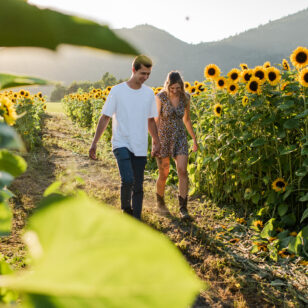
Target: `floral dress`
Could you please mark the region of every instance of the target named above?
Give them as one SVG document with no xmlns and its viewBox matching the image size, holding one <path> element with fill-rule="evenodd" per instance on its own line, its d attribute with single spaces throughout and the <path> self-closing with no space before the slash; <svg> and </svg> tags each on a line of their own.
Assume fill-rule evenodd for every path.
<svg viewBox="0 0 308 308">
<path fill-rule="evenodd" d="M 159 124 L 158 133 L 160 140 L 160 145 L 161 147 L 159 156 L 162 158 L 168 157 L 172 157 L 174 158 L 178 155 L 188 155 L 188 147 L 186 130 L 183 122 L 183 118 L 185 110 L 185 102 L 183 97 L 181 98 L 177 107 L 174 107 L 168 97 L 166 92 L 161 92 L 157 94 L 157 95 L 161 101 L 160 121 Z"/>
</svg>

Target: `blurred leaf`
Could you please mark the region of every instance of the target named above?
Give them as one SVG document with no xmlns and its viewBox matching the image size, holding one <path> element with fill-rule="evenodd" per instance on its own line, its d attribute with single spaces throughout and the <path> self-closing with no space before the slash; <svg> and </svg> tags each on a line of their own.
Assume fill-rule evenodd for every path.
<svg viewBox="0 0 308 308">
<path fill-rule="evenodd" d="M 295 253 L 293 254 L 299 255 L 301 251 L 302 246 L 302 242 L 300 238 L 301 237 L 296 236 L 291 238 L 288 246 L 288 251 L 291 253 Z"/>
<path fill-rule="evenodd" d="M 301 219 L 300 223 L 302 223 L 308 216 L 308 207 L 304 212 Z M 306 202 L 308 199 L 308 192 L 305 196 L 307 199 L 307 200 L 305 200 Z M 300 201 L 302 201 L 301 198 Z"/>
<path fill-rule="evenodd" d="M 308 109 L 303 112 L 295 116 L 297 117 L 294 118 L 299 119 L 304 118 L 308 116 Z"/>
<path fill-rule="evenodd" d="M 278 212 L 281 217 L 283 216 L 287 213 L 288 209 L 288 204 L 284 203 L 285 204 L 280 204 L 278 207 Z"/>
<path fill-rule="evenodd" d="M 9 126 L 6 124 L 0 122 L 0 149 L 6 148 L 11 149 L 20 149 L 18 150 L 24 149 L 23 143 L 22 142 L 20 138 L 13 128 Z"/>
<path fill-rule="evenodd" d="M 301 155 L 308 155 L 308 146 L 303 146 L 302 150 L 301 151 Z"/>
<path fill-rule="evenodd" d="M 16 177 L 25 172 L 27 167 L 27 164 L 25 160 L 21 157 L 17 155 L 15 155 L 6 150 L 0 150 L 0 170 L 4 171 L 10 174 L 15 177 Z"/>
<path fill-rule="evenodd" d="M 282 104 L 278 105 L 278 109 L 282 110 L 286 110 L 292 108 L 294 106 L 294 102 L 292 101 L 288 101 Z"/>
<path fill-rule="evenodd" d="M 301 168 L 295 171 L 295 175 L 300 177 L 304 177 L 307 173 L 308 172 L 308 168 L 306 167 L 301 167 Z"/>
<path fill-rule="evenodd" d="M 293 188 L 288 186 L 286 189 L 286 191 L 283 195 L 283 200 L 285 200 L 290 196 L 293 191 Z"/>
<path fill-rule="evenodd" d="M 290 226 L 294 226 L 296 222 L 296 217 L 294 213 L 289 213 L 291 214 L 286 215 L 281 218 L 281 220 L 285 225 Z"/>
<path fill-rule="evenodd" d="M 295 119 L 290 119 L 286 121 L 285 121 L 283 125 L 284 128 L 287 129 L 293 129 L 299 127 L 300 123 L 299 120 Z"/>
<path fill-rule="evenodd" d="M 263 138 L 257 138 L 257 139 L 253 141 L 250 145 L 250 147 L 257 147 L 261 146 L 265 144 L 265 139 Z"/>
<path fill-rule="evenodd" d="M 13 216 L 8 204 L 5 202 L 0 202 L 0 236 L 7 236 L 11 231 L 12 222 L 12 218 Z"/>
<path fill-rule="evenodd" d="M 14 177 L 8 173 L 6 172 L 0 171 L 0 189 L 1 189 L 6 186 L 9 186 L 10 184 L 14 179 Z"/>
<path fill-rule="evenodd" d="M 44 198 L 45 197 L 52 194 L 56 193 L 60 193 L 62 192 L 58 189 L 61 187 L 62 183 L 61 181 L 56 181 L 54 182 L 46 188 L 46 189 L 43 194 Z"/>
<path fill-rule="evenodd" d="M 22 86 L 29 85 L 47 85 L 49 82 L 45 80 L 27 76 L 20 76 L 8 74 L 2 74 L 1 72 L 0 77 L 0 89 L 4 89 L 12 87 Z"/>
<path fill-rule="evenodd" d="M 26 238 L 30 251 L 35 258 L 30 270 L 15 276 L 2 277 L 3 285 L 25 293 L 30 301 L 37 307 L 54 307 L 68 308 L 105 307 L 186 307 L 190 305 L 202 287 L 201 283 L 178 250 L 166 237 L 134 219 L 116 210 L 100 204 L 82 195 L 64 199 L 41 209 L 30 218 Z"/>
<path fill-rule="evenodd" d="M 274 226 L 275 218 L 270 219 L 268 222 L 267 222 L 262 230 L 260 235 L 262 238 L 266 238 L 266 239 L 270 237 L 273 237 L 276 233 L 274 229 Z"/>
<path fill-rule="evenodd" d="M 289 145 L 285 147 L 280 151 L 280 155 L 286 155 L 291 153 L 297 150 L 297 146 L 295 145 Z"/>
<path fill-rule="evenodd" d="M 41 47 L 55 50 L 59 44 L 66 44 L 93 47 L 118 53 L 135 55 L 139 53 L 133 47 L 118 36 L 106 26 L 100 25 L 92 21 L 81 18 L 75 16 L 71 16 L 47 9 L 39 9 L 38 7 L 30 5 L 23 1 L 17 0 L 0 0 L 0 29 L 2 29 L 0 37 L 0 46 L 4 46 L 9 47 L 14 46 L 30 46 Z"/>
</svg>

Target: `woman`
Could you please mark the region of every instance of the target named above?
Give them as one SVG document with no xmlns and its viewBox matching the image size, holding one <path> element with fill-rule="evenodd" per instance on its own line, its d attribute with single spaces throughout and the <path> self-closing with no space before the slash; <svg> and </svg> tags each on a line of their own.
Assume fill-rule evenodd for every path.
<svg viewBox="0 0 308 308">
<path fill-rule="evenodd" d="M 158 209 L 161 214 L 170 214 L 164 202 L 164 196 L 165 186 L 169 171 L 170 161 L 170 157 L 173 157 L 176 163 L 177 172 L 179 179 L 179 193 L 178 197 L 181 216 L 183 218 L 189 218 L 187 207 L 188 181 L 187 165 L 188 161 L 188 149 L 187 136 L 185 126 L 193 141 L 193 152 L 197 151 L 198 146 L 195 134 L 194 134 L 190 118 L 190 96 L 184 90 L 184 83 L 180 73 L 176 71 L 173 71 L 168 74 L 163 90 L 156 95 L 156 101 L 158 112 L 158 116 L 155 120 L 157 125 L 161 148 L 160 153 L 157 158 L 157 162 L 159 170 L 159 176 L 157 182 L 157 205 Z"/>
</svg>

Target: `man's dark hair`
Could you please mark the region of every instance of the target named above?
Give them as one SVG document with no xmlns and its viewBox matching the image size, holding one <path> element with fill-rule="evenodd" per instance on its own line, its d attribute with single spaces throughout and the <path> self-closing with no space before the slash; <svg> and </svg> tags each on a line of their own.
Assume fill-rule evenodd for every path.
<svg viewBox="0 0 308 308">
<path fill-rule="evenodd" d="M 143 65 L 148 68 L 152 67 L 153 64 L 151 59 L 148 57 L 144 55 L 139 55 L 134 59 L 133 64 L 134 69 L 137 71 L 141 68 L 141 65 Z"/>
</svg>

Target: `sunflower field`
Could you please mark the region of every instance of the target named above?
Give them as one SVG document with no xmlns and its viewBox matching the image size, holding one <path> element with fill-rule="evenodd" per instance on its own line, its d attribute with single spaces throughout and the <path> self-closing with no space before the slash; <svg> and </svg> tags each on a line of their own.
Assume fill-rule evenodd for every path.
<svg viewBox="0 0 308 308">
<path fill-rule="evenodd" d="M 299 47 L 290 55 L 293 70 L 287 60 L 283 59 L 281 64 L 274 66 L 268 61 L 261 65 L 250 69 L 246 63 L 241 63 L 238 68 L 233 68 L 224 77 L 216 64 L 207 65 L 204 70 L 205 81 L 196 81 L 192 84 L 185 82 L 185 89 L 191 96 L 191 118 L 199 143 L 199 151 L 190 154 L 188 168 L 191 187 L 190 194 L 205 194 L 216 202 L 236 204 L 240 211 L 249 221 L 252 227 L 260 231 L 252 251 L 259 251 L 261 246 L 271 250 L 271 259 L 276 260 L 280 251 L 308 257 L 308 228 L 307 224 L 308 176 L 308 48 Z M 66 96 L 63 100 L 66 112 L 74 122 L 81 126 L 95 131 L 102 107 L 112 87 L 104 89 L 93 89 L 88 93 L 81 92 Z M 177 178 L 175 166 L 171 166 L 168 183 L 175 183 Z M 157 172 L 154 159 L 149 159 L 148 166 L 153 172 Z M 103 135 L 110 140 L 111 134 L 111 125 Z M 152 88 L 155 94 L 162 90 L 162 87 Z"/>
<path fill-rule="evenodd" d="M 14 92 L 11 90 L 0 93 L 0 115 L 8 125 L 14 126 L 18 133 L 21 135 L 25 145 L 28 150 L 32 150 L 41 143 L 42 116 L 45 112 L 46 107 L 45 100 L 41 92 L 31 95 L 29 91 L 21 89 L 20 91 Z"/>
</svg>

